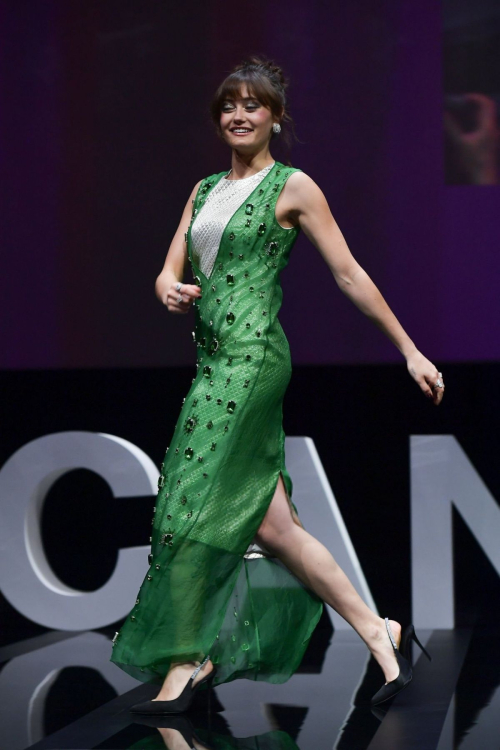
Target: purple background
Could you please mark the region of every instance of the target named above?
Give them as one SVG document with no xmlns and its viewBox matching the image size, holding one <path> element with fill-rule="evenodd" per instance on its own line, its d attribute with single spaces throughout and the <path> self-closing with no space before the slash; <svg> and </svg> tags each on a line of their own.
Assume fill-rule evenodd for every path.
<svg viewBox="0 0 500 750">
<path fill-rule="evenodd" d="M 230 167 L 230 151 L 213 135 L 207 112 L 212 92 L 231 67 L 249 52 L 267 55 L 283 66 L 290 79 L 290 103 L 300 140 L 290 158 L 320 185 L 356 259 L 372 277 L 415 344 L 439 367 L 444 361 L 497 360 L 500 353 L 498 317 L 500 196 L 499 187 L 445 187 L 443 178 L 441 9 L 436 0 L 362 0 L 352 3 L 339 1 L 255 0 L 250 4 L 187 2 L 179 6 L 160 0 L 30 0 L 15 0 L 0 5 L 2 199 L 2 302 L 4 310 L 0 339 L 1 368 L 36 368 L 179 365 L 195 362 L 195 351 L 191 339 L 193 316 L 171 316 L 154 296 L 154 283 L 192 187 L 201 178 Z M 280 316 L 296 363 L 372 363 L 401 361 L 401 354 L 340 291 L 318 251 L 302 235 L 295 246 L 289 267 L 283 275 L 284 301 Z M 274 148 L 272 157 L 285 161 L 287 153 Z"/>
</svg>

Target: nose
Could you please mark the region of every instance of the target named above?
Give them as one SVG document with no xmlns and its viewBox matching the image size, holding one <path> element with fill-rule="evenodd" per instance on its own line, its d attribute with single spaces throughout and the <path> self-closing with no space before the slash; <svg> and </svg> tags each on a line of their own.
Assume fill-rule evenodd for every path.
<svg viewBox="0 0 500 750">
<path fill-rule="evenodd" d="M 243 122 L 246 118 L 245 113 L 245 111 L 242 105 L 236 105 L 236 108 L 234 114 L 234 120 L 239 123 Z"/>
</svg>

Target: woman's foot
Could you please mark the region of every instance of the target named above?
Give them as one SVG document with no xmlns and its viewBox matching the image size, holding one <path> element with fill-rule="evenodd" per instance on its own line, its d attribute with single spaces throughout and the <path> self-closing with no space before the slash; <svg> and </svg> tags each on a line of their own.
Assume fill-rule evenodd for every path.
<svg viewBox="0 0 500 750">
<path fill-rule="evenodd" d="M 196 667 L 201 663 L 199 662 L 189 662 L 172 664 L 159 693 L 154 701 L 166 701 L 173 700 L 179 697 Z M 213 665 L 210 658 L 200 670 L 192 682 L 195 686 L 202 678 L 207 676 L 213 669 Z"/>
<path fill-rule="evenodd" d="M 373 626 L 369 636 L 365 641 L 369 649 L 384 673 L 386 683 L 390 682 L 398 677 L 400 669 L 387 631 L 384 619 L 378 618 L 379 622 Z M 396 621 L 389 620 L 389 624 L 398 649 L 400 644 L 401 636 L 401 625 Z"/>
</svg>

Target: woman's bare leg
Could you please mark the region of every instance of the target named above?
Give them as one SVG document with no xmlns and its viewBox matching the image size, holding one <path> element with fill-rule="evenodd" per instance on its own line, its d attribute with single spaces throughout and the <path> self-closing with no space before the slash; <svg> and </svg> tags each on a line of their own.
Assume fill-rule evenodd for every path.
<svg viewBox="0 0 500 750">
<path fill-rule="evenodd" d="M 257 542 L 261 544 L 285 564 L 301 581 L 338 612 L 356 631 L 366 644 L 381 667 L 387 682 L 395 679 L 399 673 L 399 668 L 386 631 L 384 620 L 374 613 L 365 603 L 356 591 L 348 578 L 325 547 L 302 527 L 288 500 L 281 475 L 280 475 L 275 494 L 257 535 Z M 399 643 L 401 631 L 400 623 L 390 620 L 391 626 L 397 643 Z"/>
</svg>

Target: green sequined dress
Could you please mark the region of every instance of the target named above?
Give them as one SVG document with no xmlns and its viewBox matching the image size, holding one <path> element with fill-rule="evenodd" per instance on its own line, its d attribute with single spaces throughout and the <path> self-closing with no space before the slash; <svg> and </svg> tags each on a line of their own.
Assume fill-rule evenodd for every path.
<svg viewBox="0 0 500 750">
<path fill-rule="evenodd" d="M 226 170 L 202 181 L 193 204 L 193 216 L 186 236 L 189 260 L 195 280 L 202 288 L 202 297 L 195 304 L 195 341 L 198 355 L 196 376 L 187 394 L 161 469 L 153 518 L 151 550 L 148 569 L 134 605 L 114 640 L 111 661 L 140 681 L 162 683 L 172 661 L 202 660 L 207 654 L 218 667 L 214 685 L 240 678 L 280 683 L 286 681 L 298 667 L 323 608 L 323 602 L 275 558 L 254 547 L 253 540 L 274 495 L 280 472 L 292 507 L 292 482 L 285 465 L 282 402 L 291 374 L 290 348 L 277 316 L 283 298 L 279 279 L 300 229 L 283 229 L 275 218 L 275 204 L 289 175 L 298 170 L 276 162 L 233 214 L 224 228 L 214 263 L 207 278 L 194 260 L 191 232 L 193 221 L 217 183 L 228 175 Z"/>
</svg>

